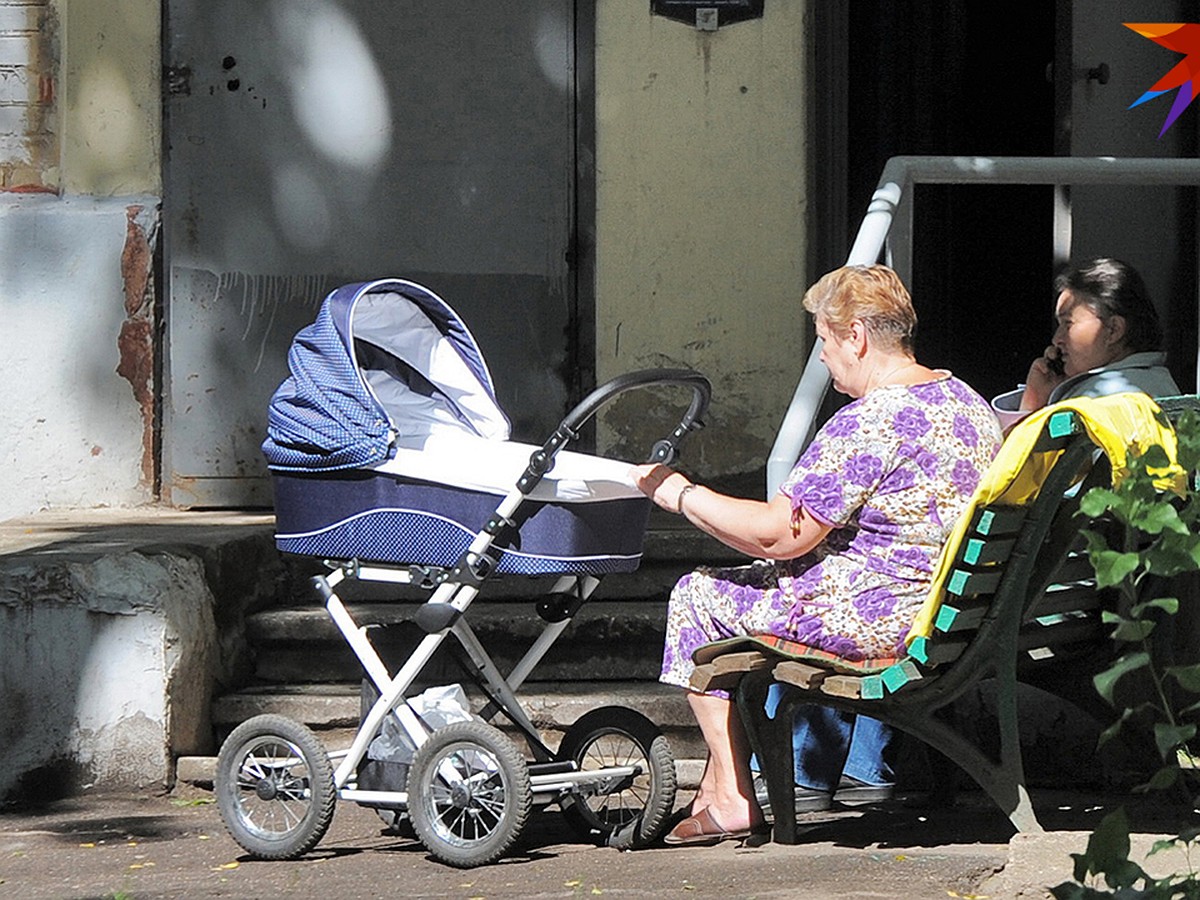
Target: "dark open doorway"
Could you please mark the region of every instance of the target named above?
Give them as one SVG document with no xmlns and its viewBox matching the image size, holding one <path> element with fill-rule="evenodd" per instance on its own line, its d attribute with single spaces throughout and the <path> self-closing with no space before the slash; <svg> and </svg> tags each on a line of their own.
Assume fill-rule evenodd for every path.
<svg viewBox="0 0 1200 900">
<path fill-rule="evenodd" d="M 1054 58 L 1055 5 L 1034 3 L 1019 16 L 999 15 L 994 6 L 960 0 L 931 4 L 910 0 L 856 0 L 846 4 L 823 4 L 814 50 L 824 87 L 817 87 L 816 133 L 828 136 L 828 145 L 817 148 L 818 191 L 831 215 L 815 224 L 818 235 L 816 269 L 823 271 L 842 263 L 887 158 L 898 155 L 1045 156 L 1054 154 L 1055 96 L 1048 69 Z M 925 363 L 950 369 L 988 396 L 1005 390 L 1023 378 L 1030 359 L 1041 351 L 1050 336 L 1053 264 L 1053 189 L 1045 186 L 920 186 L 916 193 L 912 289 L 920 320 L 918 354 Z M 845 186 L 843 197 L 830 197 L 840 183 Z"/>
</svg>

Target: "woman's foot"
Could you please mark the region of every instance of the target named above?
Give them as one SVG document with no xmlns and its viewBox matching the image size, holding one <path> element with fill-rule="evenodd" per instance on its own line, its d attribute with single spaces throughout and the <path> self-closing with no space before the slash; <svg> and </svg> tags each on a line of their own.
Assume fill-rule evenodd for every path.
<svg viewBox="0 0 1200 900">
<path fill-rule="evenodd" d="M 768 826 L 762 821 L 742 827 L 727 828 L 714 817 L 711 806 L 705 808 L 681 821 L 664 837 L 664 842 L 669 845 L 709 845 L 732 839 L 745 839 L 754 834 L 764 832 Z"/>
</svg>

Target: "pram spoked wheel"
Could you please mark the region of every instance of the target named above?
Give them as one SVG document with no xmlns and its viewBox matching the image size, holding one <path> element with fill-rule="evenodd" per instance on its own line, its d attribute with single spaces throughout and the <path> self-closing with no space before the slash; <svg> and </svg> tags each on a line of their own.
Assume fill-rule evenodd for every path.
<svg viewBox="0 0 1200 900">
<path fill-rule="evenodd" d="M 564 816 L 582 838 L 595 839 L 618 849 L 633 849 L 647 846 L 659 836 L 673 809 L 676 791 L 676 775 L 673 757 L 666 739 L 656 725 L 640 713 L 623 707 L 602 707 L 584 714 L 565 733 L 557 754 L 560 760 L 572 760 L 584 771 L 620 766 L 637 765 L 642 773 L 610 793 L 579 796 L 563 808 Z"/>
<path fill-rule="evenodd" d="M 324 835 L 332 819 L 336 799 L 332 766 L 324 747 L 309 728 L 281 715 L 259 715 L 241 724 L 228 736 L 219 753 L 214 787 L 220 814 L 233 839 L 254 857 L 271 860 L 296 858 L 314 847 Z"/>
<path fill-rule="evenodd" d="M 417 750 L 408 776 L 409 813 L 415 833 L 431 854 L 445 863 L 464 868 L 488 864 L 496 860 L 514 844 L 522 832 L 532 806 L 532 789 L 528 767 L 519 749 L 496 728 L 480 721 L 463 721 L 440 727 Z"/>
</svg>

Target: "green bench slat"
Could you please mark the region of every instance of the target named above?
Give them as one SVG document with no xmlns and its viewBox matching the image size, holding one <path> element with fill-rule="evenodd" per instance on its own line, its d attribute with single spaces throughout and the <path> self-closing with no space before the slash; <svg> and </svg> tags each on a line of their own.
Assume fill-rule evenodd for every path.
<svg viewBox="0 0 1200 900">
<path fill-rule="evenodd" d="M 963 568 L 955 568 L 947 579 L 946 588 L 947 592 L 960 597 L 968 597 L 994 593 L 1003 574 L 1003 568 L 993 567 L 977 571 L 973 571 Z"/>
<path fill-rule="evenodd" d="M 977 565 L 1001 563 L 1007 560 L 1015 543 L 1015 538 L 989 539 L 971 537 L 966 540 L 960 557 L 963 562 L 970 565 Z"/>
<path fill-rule="evenodd" d="M 1000 535 L 1011 535 L 1018 532 L 1026 517 L 1028 511 L 1025 507 L 1015 506 L 991 506 L 983 509 L 978 512 L 969 530 L 972 533 L 987 537 L 994 537 Z"/>
<path fill-rule="evenodd" d="M 1032 610 L 1032 617 L 1042 616 L 1080 610 L 1087 611 L 1095 610 L 1104 605 L 1105 594 L 1092 583 L 1082 582 L 1070 585 L 1052 585 L 1037 601 Z"/>
<path fill-rule="evenodd" d="M 1094 581 L 1094 570 L 1086 554 L 1081 553 L 1071 555 L 1062 561 L 1053 571 L 1053 582 L 1060 584 L 1065 584 L 1073 582 Z"/>
<path fill-rule="evenodd" d="M 972 631 L 977 629 L 987 611 L 988 607 L 986 603 L 971 605 L 959 604 L 955 605 L 944 604 L 940 607 L 934 623 L 934 628 L 938 631 L 944 633 L 951 633 L 965 631 Z"/>
<path fill-rule="evenodd" d="M 872 700 L 882 699 L 886 693 L 883 682 L 882 677 L 878 675 L 873 675 L 862 679 L 860 695 L 863 699 Z"/>
</svg>

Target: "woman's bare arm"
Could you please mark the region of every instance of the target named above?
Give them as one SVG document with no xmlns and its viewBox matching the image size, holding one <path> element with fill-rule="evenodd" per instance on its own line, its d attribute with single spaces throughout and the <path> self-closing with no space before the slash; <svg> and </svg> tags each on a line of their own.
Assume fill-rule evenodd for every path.
<svg viewBox="0 0 1200 900">
<path fill-rule="evenodd" d="M 664 509 L 683 514 L 696 526 L 732 548 L 755 558 L 790 559 L 812 550 L 833 528 L 798 510 L 794 516 L 790 499 L 781 493 L 767 502 L 729 496 L 691 482 L 685 476 L 661 465 L 649 464 L 633 468 L 634 476 L 638 487 Z"/>
</svg>

